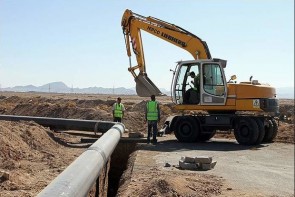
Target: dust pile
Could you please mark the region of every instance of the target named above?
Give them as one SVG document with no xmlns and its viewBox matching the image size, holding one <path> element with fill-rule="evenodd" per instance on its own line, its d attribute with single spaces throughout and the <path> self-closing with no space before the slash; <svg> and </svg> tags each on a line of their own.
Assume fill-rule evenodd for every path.
<svg viewBox="0 0 295 197">
<path fill-rule="evenodd" d="M 75 158 L 81 154 L 82 149 L 73 149 L 60 144 L 55 140 L 52 131 L 33 122 L 16 122 L 0 121 L 0 171 L 2 175 L 0 179 L 0 196 L 35 196 L 71 163 Z M 2 174 L 8 173 L 8 177 Z"/>
</svg>

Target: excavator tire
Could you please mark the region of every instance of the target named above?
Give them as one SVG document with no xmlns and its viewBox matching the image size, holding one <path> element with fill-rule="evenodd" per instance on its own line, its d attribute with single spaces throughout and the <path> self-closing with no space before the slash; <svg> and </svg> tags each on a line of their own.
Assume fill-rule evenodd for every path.
<svg viewBox="0 0 295 197">
<path fill-rule="evenodd" d="M 272 141 L 276 138 L 278 131 L 278 125 L 276 121 L 272 118 L 271 121 L 273 125 L 273 134 L 271 138 L 271 142 Z"/>
<path fill-rule="evenodd" d="M 175 135 L 179 142 L 188 142 L 186 143 L 196 142 L 200 132 L 200 130 L 199 123 L 193 118 L 188 116 L 186 117 L 179 117 L 175 124 L 175 132 L 174 130 Z"/>
<path fill-rule="evenodd" d="M 208 141 L 209 140 L 216 134 L 216 130 L 212 130 L 212 133 L 206 133 L 202 134 L 202 133 L 198 136 L 197 141 L 202 142 Z"/>
<path fill-rule="evenodd" d="M 257 118 L 255 118 L 255 120 L 257 124 L 259 132 L 257 141 L 254 143 L 257 145 L 261 144 L 261 143 L 263 140 L 265 135 L 265 131 L 263 121 Z"/>
<path fill-rule="evenodd" d="M 234 133 L 235 137 L 239 144 L 246 145 L 254 145 L 256 142 L 258 138 L 259 134 L 259 130 L 258 126 L 256 122 L 253 118 L 247 117 L 240 117 L 234 130 Z"/>
<path fill-rule="evenodd" d="M 267 120 L 268 122 L 268 124 L 266 124 L 264 130 L 265 128 L 265 135 L 263 139 L 264 144 L 265 143 L 269 143 L 272 142 L 274 134 L 275 131 L 273 130 L 275 129 L 273 123 L 273 121 L 271 120 Z"/>
</svg>

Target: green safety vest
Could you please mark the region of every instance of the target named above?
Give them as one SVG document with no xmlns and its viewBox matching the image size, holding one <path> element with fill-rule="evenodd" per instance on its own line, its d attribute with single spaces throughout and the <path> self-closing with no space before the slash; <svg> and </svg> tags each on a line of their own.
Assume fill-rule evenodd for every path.
<svg viewBox="0 0 295 197">
<path fill-rule="evenodd" d="M 121 118 L 123 117 L 123 104 L 120 103 L 120 104 L 117 103 L 115 104 L 114 117 Z"/>
<path fill-rule="evenodd" d="M 158 120 L 158 103 L 155 101 L 149 101 L 147 104 L 147 120 Z"/>
</svg>

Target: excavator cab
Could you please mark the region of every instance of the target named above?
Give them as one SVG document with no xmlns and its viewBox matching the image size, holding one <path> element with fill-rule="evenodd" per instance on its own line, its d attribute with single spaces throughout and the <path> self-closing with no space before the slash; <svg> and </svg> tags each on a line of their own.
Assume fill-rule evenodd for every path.
<svg viewBox="0 0 295 197">
<path fill-rule="evenodd" d="M 194 60 L 190 61 L 179 61 L 176 67 L 175 72 L 173 79 L 172 90 L 173 102 L 180 105 L 225 105 L 227 93 L 226 81 L 225 76 L 223 70 L 223 66 L 222 62 L 209 60 Z"/>
</svg>

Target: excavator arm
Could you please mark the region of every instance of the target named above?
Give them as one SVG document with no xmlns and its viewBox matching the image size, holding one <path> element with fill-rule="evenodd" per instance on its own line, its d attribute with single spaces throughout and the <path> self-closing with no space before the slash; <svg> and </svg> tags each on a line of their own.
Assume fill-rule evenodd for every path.
<svg viewBox="0 0 295 197">
<path fill-rule="evenodd" d="M 198 37 L 186 30 L 173 24 L 169 23 L 153 17 L 145 17 L 135 13 L 127 9 L 124 13 L 122 18 L 121 25 L 123 29 L 127 53 L 129 60 L 130 67 L 128 69 L 131 73 L 135 79 L 136 83 L 136 91 L 139 96 L 146 97 L 152 95 L 163 95 L 161 92 L 148 77 L 146 72 L 146 68 L 144 56 L 144 53 L 141 35 L 141 29 L 157 37 L 166 41 L 187 51 L 196 59 L 211 59 L 210 51 L 205 41 L 203 41 Z M 132 66 L 131 61 L 131 48 L 136 56 L 137 64 L 136 66 Z"/>
</svg>

